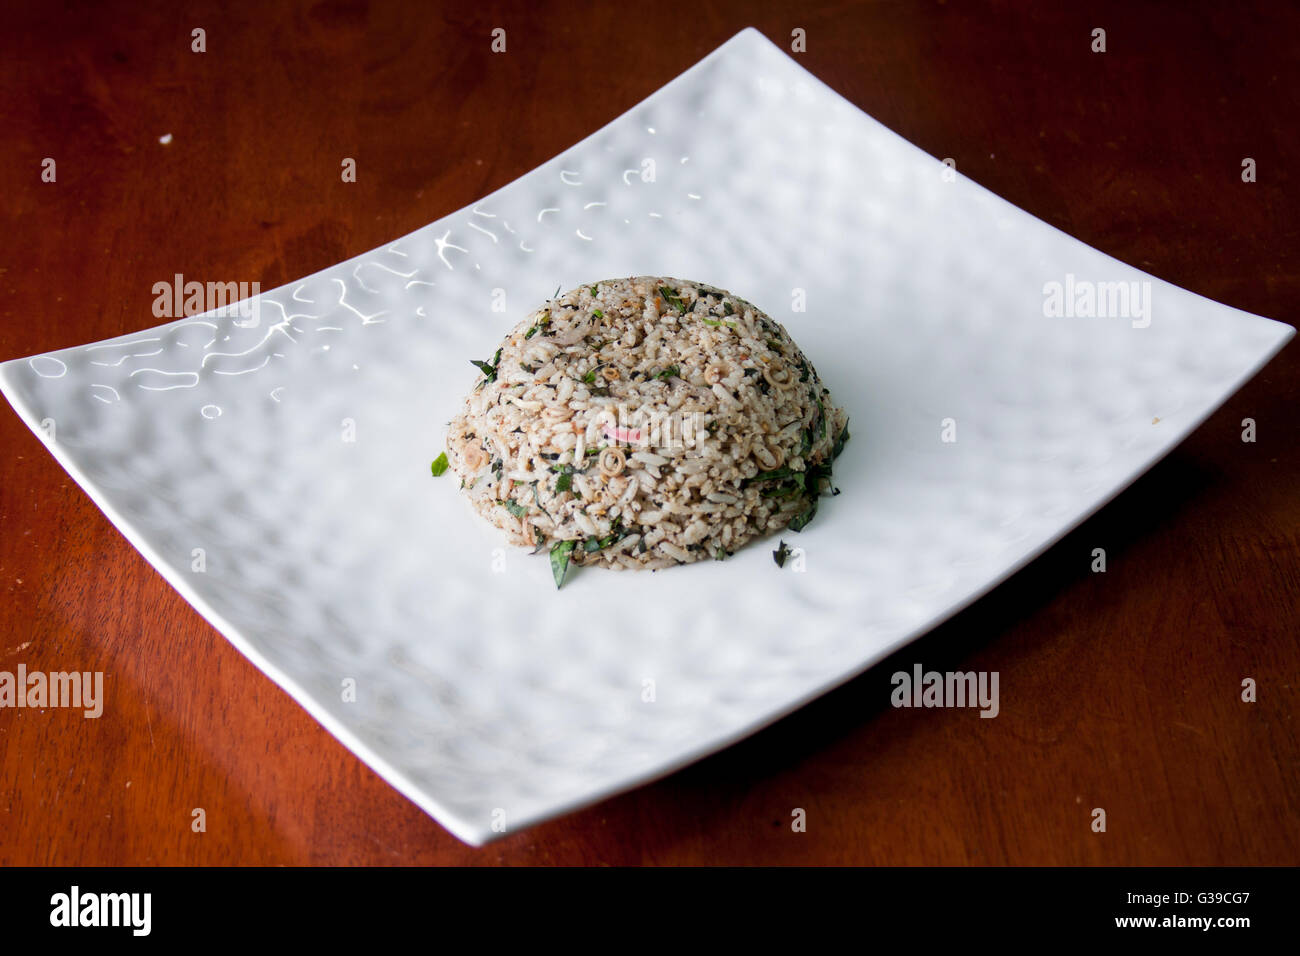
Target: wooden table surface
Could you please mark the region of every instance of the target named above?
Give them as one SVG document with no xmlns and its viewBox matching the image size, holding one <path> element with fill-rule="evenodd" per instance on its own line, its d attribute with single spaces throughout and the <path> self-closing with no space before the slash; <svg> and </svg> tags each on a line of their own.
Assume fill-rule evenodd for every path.
<svg viewBox="0 0 1300 956">
<path fill-rule="evenodd" d="M 1297 864 L 1300 860 L 1300 748 L 1295 720 L 1300 657 L 1299 347 L 1293 343 L 1187 441 L 1112 504 L 995 592 L 879 667 L 742 744 L 654 784 L 476 851 L 460 843 L 365 767 L 195 613 L 110 524 L 7 407 L 0 414 L 0 670 L 104 670 L 105 716 L 89 721 L 68 710 L 0 710 L 0 864 L 462 864 L 507 863 Z M 0 360 L 84 343 L 154 326 L 152 283 L 174 275 L 255 281 L 267 290 L 399 237 L 504 185 L 614 118 L 749 24 L 788 48 L 793 28 L 807 31 L 801 63 L 878 120 L 1021 207 L 1122 260 L 1215 300 L 1294 324 L 1300 315 L 1297 183 L 1300 14 L 1292 4 L 815 3 L 788 9 L 765 0 L 634 4 L 393 4 L 330 0 L 313 4 L 30 4 L 9 12 L 0 45 L 4 199 L 0 235 Z M 998 670 L 1003 713 L 890 708 L 888 675 L 919 660 L 935 670 Z M 357 183 L 340 182 L 343 156 L 358 159 Z M 1092 548 L 1108 551 L 1108 573 L 1091 573 Z M 489 50 L 495 26 L 507 28 L 507 54 Z M 56 159 L 57 183 L 40 181 L 43 158 Z M 794 807 L 807 810 L 807 833 L 790 828 Z M 1106 833 L 1091 830 L 1093 807 L 1107 810 Z M 191 52 L 193 28 L 206 30 L 206 53 Z M 192 832 L 192 808 L 206 810 L 206 833 Z M 1245 677 L 1257 681 L 1257 702 L 1240 700 Z M 1257 422 L 1257 442 L 1241 441 L 1243 418 Z M 1090 50 L 1095 27 L 1106 29 L 1106 53 Z M 1242 182 L 1244 158 L 1255 159 L 1257 182 Z"/>
</svg>

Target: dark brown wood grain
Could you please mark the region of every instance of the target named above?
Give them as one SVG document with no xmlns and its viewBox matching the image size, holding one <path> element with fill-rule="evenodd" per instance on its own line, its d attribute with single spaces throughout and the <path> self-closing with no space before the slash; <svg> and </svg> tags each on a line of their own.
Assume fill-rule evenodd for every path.
<svg viewBox="0 0 1300 956">
<path fill-rule="evenodd" d="M 753 738 L 669 778 L 477 851 L 461 844 L 358 761 L 199 617 L 116 531 L 8 408 L 0 410 L 0 669 L 105 671 L 107 703 L 99 721 L 61 710 L 0 710 L 0 864 L 691 864 L 695 863 L 1300 864 L 1300 755 L 1296 719 L 1300 578 L 1300 347 L 1293 344 L 1177 450 L 1108 507 L 995 592 L 886 663 Z M 808 31 L 804 65 L 879 120 L 1016 204 L 1122 260 L 1211 298 L 1294 324 L 1300 312 L 1300 206 L 1296 199 L 1300 13 L 1290 4 L 813 3 L 787 9 L 766 0 L 631 4 L 500 3 L 30 4 L 8 11 L 1 41 L 0 360 L 66 347 L 154 326 L 152 283 L 176 274 L 257 280 L 266 290 L 401 236 L 502 186 L 617 116 L 748 24 L 786 45 L 795 26 Z M 983 721 L 972 711 L 891 709 L 888 674 L 919 659 L 929 668 L 998 670 L 1002 715 Z M 489 52 L 492 27 L 508 28 L 508 54 Z M 1089 571 L 1091 548 L 1107 548 L 1108 573 Z M 341 157 L 358 159 L 357 183 L 340 182 Z M 57 159 L 58 183 L 40 182 L 42 158 Z M 1091 808 L 1107 809 L 1107 833 L 1090 831 Z M 190 52 L 192 28 L 207 30 L 207 54 Z M 1107 53 L 1090 52 L 1092 28 L 1107 29 Z M 1258 702 L 1240 701 L 1242 678 L 1258 681 Z M 1258 182 L 1241 182 L 1242 158 L 1256 159 Z M 807 810 L 807 833 L 790 832 L 794 807 Z M 1244 417 L 1257 421 L 1258 442 L 1240 441 Z M 191 832 L 192 808 L 206 809 L 207 832 Z"/>
</svg>

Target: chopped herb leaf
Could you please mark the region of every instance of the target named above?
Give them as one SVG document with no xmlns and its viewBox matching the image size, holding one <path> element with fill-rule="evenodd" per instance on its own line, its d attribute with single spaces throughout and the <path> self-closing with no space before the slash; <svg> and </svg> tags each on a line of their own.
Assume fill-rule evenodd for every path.
<svg viewBox="0 0 1300 956">
<path fill-rule="evenodd" d="M 779 568 L 783 568 L 787 558 L 792 552 L 783 540 L 781 540 L 778 548 L 772 552 L 775 562 Z"/>
<path fill-rule="evenodd" d="M 790 468 L 786 467 L 769 471 L 761 472 L 750 478 L 745 480 L 744 484 L 780 479 L 795 478 L 802 488 L 804 476 L 802 472 L 797 472 Z"/>
<path fill-rule="evenodd" d="M 676 376 L 680 376 L 680 369 L 678 365 L 672 365 L 653 376 L 656 379 L 662 380 Z"/>
<path fill-rule="evenodd" d="M 817 512 L 818 504 L 818 495 L 814 493 L 806 510 L 790 520 L 789 527 L 793 532 L 800 532 L 809 524 Z"/>
<path fill-rule="evenodd" d="M 550 311 L 548 310 L 543 312 L 542 316 L 535 325 L 529 328 L 524 335 L 525 339 L 529 339 L 538 332 L 545 330 L 551 321 Z"/>
<path fill-rule="evenodd" d="M 723 546 L 719 545 L 715 548 L 714 559 L 718 561 L 724 560 L 727 554 Z"/>
<path fill-rule="evenodd" d="M 706 318 L 701 318 L 701 321 L 712 327 L 719 327 L 724 325 L 732 329 L 736 329 L 736 323 L 732 322 L 727 322 L 723 320 L 714 320 Z"/>
<path fill-rule="evenodd" d="M 793 497 L 802 494 L 804 489 L 799 484 L 791 483 L 789 484 L 780 486 L 774 489 L 766 489 L 761 492 L 761 497 L 780 499 Z"/>
<path fill-rule="evenodd" d="M 598 294 L 598 286 L 591 286 L 590 289 L 592 295 L 594 296 Z"/>
<path fill-rule="evenodd" d="M 551 466 L 551 470 L 559 473 L 556 483 L 556 492 L 561 493 L 572 490 L 572 478 L 575 471 L 574 467 L 568 464 Z M 578 496 L 576 492 L 573 493 Z"/>
<path fill-rule="evenodd" d="M 587 553 L 593 553 L 608 547 L 626 536 L 630 533 L 622 528 L 621 518 L 616 518 L 611 527 L 610 533 L 602 537 L 594 538 L 588 538 L 583 541 L 583 550 Z"/>
<path fill-rule="evenodd" d="M 832 449 L 832 459 L 837 458 L 841 453 L 850 437 L 847 422 L 835 440 Z"/>
<path fill-rule="evenodd" d="M 496 504 L 503 505 L 514 517 L 523 517 L 526 513 L 525 507 L 512 500 L 508 499 L 504 500 L 498 499 Z"/>
<path fill-rule="evenodd" d="M 557 589 L 561 587 L 570 564 L 570 555 L 576 543 L 572 541 L 561 541 L 552 547 L 550 554 L 550 562 Z"/>
<path fill-rule="evenodd" d="M 582 377 L 581 381 L 585 384 L 591 385 L 595 383 L 598 371 L 611 363 L 606 362 L 597 365 L 591 369 Z M 603 382 L 600 387 L 605 387 Z"/>
<path fill-rule="evenodd" d="M 680 297 L 671 290 L 666 287 L 660 287 L 659 291 L 667 303 L 680 313 L 685 314 L 687 310 L 685 305 Z"/>
<path fill-rule="evenodd" d="M 448 470 L 449 464 L 447 456 L 444 451 L 431 463 L 431 472 L 434 477 L 438 477 L 444 474 Z"/>
<path fill-rule="evenodd" d="M 724 310 L 724 314 L 729 316 L 735 313 L 734 309 L 730 302 L 724 300 L 723 304 Z"/>
<path fill-rule="evenodd" d="M 602 310 L 598 309 L 594 309 L 592 314 L 598 319 L 603 318 L 604 314 Z"/>
<path fill-rule="evenodd" d="M 811 481 L 809 485 L 810 490 L 814 492 L 820 491 L 822 481 L 829 482 L 832 476 L 832 471 L 831 466 L 827 463 L 819 463 L 809 467 L 807 474 Z"/>
<path fill-rule="evenodd" d="M 474 360 L 470 360 L 472 364 L 478 368 L 484 374 L 485 378 L 484 382 L 480 383 L 480 387 L 495 380 L 497 376 L 497 367 L 500 360 L 502 349 L 498 348 L 491 363 L 484 361 Z"/>
</svg>

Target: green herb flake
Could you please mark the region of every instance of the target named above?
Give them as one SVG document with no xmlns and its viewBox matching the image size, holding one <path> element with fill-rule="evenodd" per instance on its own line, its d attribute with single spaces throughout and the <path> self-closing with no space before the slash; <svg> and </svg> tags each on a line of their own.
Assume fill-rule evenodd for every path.
<svg viewBox="0 0 1300 956">
<path fill-rule="evenodd" d="M 551 466 L 551 470 L 558 473 L 555 489 L 557 494 L 572 490 L 572 478 L 575 470 L 572 465 L 564 464 L 566 465 L 559 465 Z M 576 491 L 574 496 L 578 496 Z"/>
<path fill-rule="evenodd" d="M 727 555 L 727 553 L 723 547 L 724 546 L 718 545 L 715 550 L 714 556 L 714 560 L 719 561 L 724 560 Z"/>
<path fill-rule="evenodd" d="M 558 590 L 562 585 L 570 564 L 570 555 L 575 546 L 576 541 L 561 541 L 552 547 L 550 553 L 550 560 L 553 576 Z"/>
<path fill-rule="evenodd" d="M 743 482 L 745 485 L 766 481 L 792 479 L 802 490 L 805 477 L 804 472 L 799 472 L 787 467 L 761 472 Z"/>
<path fill-rule="evenodd" d="M 599 309 L 595 309 L 592 314 L 597 318 L 600 319 L 604 317 L 603 311 Z"/>
<path fill-rule="evenodd" d="M 795 532 L 800 532 L 809 524 L 817 512 L 819 493 L 815 493 L 810 499 L 809 504 L 805 511 L 792 518 L 788 525 L 791 530 Z"/>
<path fill-rule="evenodd" d="M 659 292 L 666 302 L 680 313 L 685 314 L 687 310 L 685 305 L 680 297 L 671 290 L 666 287 L 660 287 Z"/>
<path fill-rule="evenodd" d="M 444 451 L 431 463 L 431 474 L 435 477 L 439 477 L 447 471 L 449 466 L 447 455 Z"/>
<path fill-rule="evenodd" d="M 834 441 L 832 449 L 832 460 L 839 457 L 850 437 L 846 420 L 845 425 Z"/>
<path fill-rule="evenodd" d="M 783 499 L 793 497 L 802 494 L 803 489 L 794 483 L 780 486 L 774 489 L 763 490 L 760 496 L 766 498 Z"/>
<path fill-rule="evenodd" d="M 540 331 L 544 331 L 551 321 L 550 311 L 546 309 L 536 324 L 527 330 L 524 337 L 526 340 L 531 338 Z"/>
<path fill-rule="evenodd" d="M 523 517 L 526 513 L 525 507 L 510 499 L 503 500 L 498 499 L 496 503 L 503 506 L 515 517 Z"/>
<path fill-rule="evenodd" d="M 778 548 L 772 552 L 775 563 L 779 568 L 783 568 L 786 560 L 792 552 L 783 540 L 781 540 Z"/>
<path fill-rule="evenodd" d="M 486 378 L 479 386 L 495 381 L 497 376 L 498 365 L 501 357 L 502 349 L 498 348 L 491 362 L 475 360 L 470 360 L 472 365 L 478 368 Z"/>
<path fill-rule="evenodd" d="M 678 365 L 672 365 L 653 376 L 655 379 L 662 380 L 672 377 L 680 377 L 680 369 Z"/>
<path fill-rule="evenodd" d="M 622 528 L 621 518 L 616 518 L 611 527 L 610 533 L 602 537 L 585 539 L 582 544 L 583 551 L 587 553 L 594 553 L 610 546 L 623 538 L 629 533 Z"/>
</svg>

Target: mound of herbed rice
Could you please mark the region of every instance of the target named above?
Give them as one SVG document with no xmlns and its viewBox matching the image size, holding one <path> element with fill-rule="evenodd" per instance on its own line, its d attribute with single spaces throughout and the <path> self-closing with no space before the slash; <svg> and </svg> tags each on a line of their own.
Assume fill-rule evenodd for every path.
<svg viewBox="0 0 1300 956">
<path fill-rule="evenodd" d="M 558 587 L 571 563 L 654 569 L 706 559 L 722 560 L 754 537 L 782 529 L 801 530 L 815 515 L 820 495 L 830 489 L 831 462 L 848 438 L 847 418 L 783 327 L 750 303 L 725 291 L 673 278 L 633 277 L 584 285 L 550 301 L 510 331 L 493 356 L 473 363 L 481 373 L 461 412 L 449 423 L 446 455 L 434 463 L 435 475 L 450 466 L 475 509 L 521 546 L 549 549 Z"/>
</svg>

